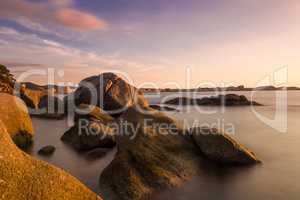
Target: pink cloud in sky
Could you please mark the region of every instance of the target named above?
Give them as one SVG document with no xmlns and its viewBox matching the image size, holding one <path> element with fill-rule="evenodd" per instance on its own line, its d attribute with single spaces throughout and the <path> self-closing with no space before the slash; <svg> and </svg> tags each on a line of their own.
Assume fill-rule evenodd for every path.
<svg viewBox="0 0 300 200">
<path fill-rule="evenodd" d="M 20 18 L 26 18 L 34 22 L 45 23 L 50 23 L 77 30 L 84 31 L 100 29 L 104 29 L 107 25 L 105 21 L 93 15 L 86 12 L 80 11 L 72 7 L 73 1 L 71 0 L 50 0 L 46 3 L 36 3 L 30 2 L 26 0 L 0 0 L 0 18 L 3 18 L 11 20 L 17 20 Z"/>
<path fill-rule="evenodd" d="M 102 20 L 100 20 L 94 16 L 83 12 L 68 8 L 58 10 L 54 15 L 56 21 L 65 26 L 74 28 L 75 29 L 83 30 L 88 29 L 96 29 L 105 28 L 107 23 Z"/>
</svg>

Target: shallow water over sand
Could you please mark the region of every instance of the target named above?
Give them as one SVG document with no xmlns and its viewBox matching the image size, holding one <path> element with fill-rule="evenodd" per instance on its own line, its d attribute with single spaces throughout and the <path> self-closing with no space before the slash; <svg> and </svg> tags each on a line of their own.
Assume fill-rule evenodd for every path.
<svg viewBox="0 0 300 200">
<path fill-rule="evenodd" d="M 196 107 L 191 106 L 187 114 L 189 108 L 185 107 L 181 113 L 168 113 L 182 120 L 185 120 L 192 125 L 195 119 L 200 123 L 217 124 L 221 122 L 225 128 L 229 124 L 233 124 L 235 129 L 233 137 L 254 151 L 263 160 L 264 164 L 251 167 L 220 167 L 208 161 L 203 162 L 202 171 L 201 175 L 184 184 L 181 188 L 175 188 L 170 190 L 162 191 L 154 195 L 153 200 L 169 200 L 228 199 L 273 199 L 277 200 L 286 199 L 299 199 L 300 195 L 300 186 L 297 181 L 300 180 L 300 125 L 299 121 L 300 117 L 300 91 L 290 91 L 288 94 L 288 105 L 287 109 L 288 119 L 287 123 L 288 128 L 286 133 L 281 133 L 260 120 L 250 107 L 236 107 L 226 108 L 224 112 L 220 108 L 212 107 L 202 108 L 209 111 L 214 110 L 218 112 L 211 114 L 207 114 L 199 113 Z M 116 149 L 110 153 L 103 159 L 95 161 L 88 161 L 85 156 L 76 152 L 60 141 L 61 136 L 67 128 L 66 120 L 47 120 L 34 118 L 33 121 L 36 131 L 35 142 L 33 150 L 33 155 L 64 169 L 80 180 L 94 191 L 99 192 L 98 181 L 101 172 L 109 163 L 113 158 Z M 268 92 L 257 92 L 253 99 L 267 106 L 254 108 L 258 114 L 269 118 L 273 118 L 276 111 L 275 91 Z M 45 145 L 53 145 L 57 147 L 55 154 L 51 157 L 47 158 L 38 156 L 36 152 Z M 162 99 L 149 94 L 147 96 L 153 104 L 158 102 Z M 200 93 L 199 96 L 208 95 L 211 93 Z M 250 92 L 243 92 L 246 96 L 250 96 Z M 279 111 L 278 115 L 282 117 L 283 113 Z"/>
</svg>

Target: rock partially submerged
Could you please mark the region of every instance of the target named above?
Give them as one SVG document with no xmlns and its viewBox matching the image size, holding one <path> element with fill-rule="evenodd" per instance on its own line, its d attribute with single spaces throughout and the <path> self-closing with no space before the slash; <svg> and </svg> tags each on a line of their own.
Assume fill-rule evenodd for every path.
<svg viewBox="0 0 300 200">
<path fill-rule="evenodd" d="M 163 113 L 150 108 L 143 108 L 146 110 L 140 110 L 133 107 L 127 110 L 118 120 L 123 125 L 120 133 L 117 137 L 118 151 L 114 159 L 101 175 L 100 180 L 100 185 L 105 194 L 109 196 L 114 200 L 134 200 L 151 199 L 151 194 L 158 190 L 179 186 L 183 183 L 199 173 L 201 161 L 201 155 L 205 155 L 209 159 L 214 160 L 220 163 L 235 164 L 253 164 L 259 162 L 252 152 L 243 147 L 232 139 L 226 136 L 222 136 L 209 140 L 200 134 L 199 138 L 194 132 L 184 131 L 179 122 Z M 190 138 L 190 133 L 193 133 Z"/>
<path fill-rule="evenodd" d="M 243 95 L 229 94 L 225 94 L 227 95 L 223 95 L 208 97 L 201 98 L 199 99 L 195 99 L 187 97 L 179 97 L 163 102 L 166 104 L 175 105 L 179 105 L 184 106 L 188 105 L 207 106 L 252 106 L 250 105 L 256 106 L 260 106 L 262 105 L 254 101 L 250 101 Z"/>
<path fill-rule="evenodd" d="M 0 200 L 13 200 L 36 199 L 51 200 L 55 199 L 66 200 L 80 200 L 84 199 L 91 200 L 101 200 L 101 198 L 99 197 L 76 179 L 62 170 L 44 162 L 35 159 L 18 149 L 12 141 L 6 129 L 4 124 L 0 121 Z M 13 120 L 13 118 L 9 118 L 9 120 Z M 1 114 L 7 114 L 2 112 Z"/>
<path fill-rule="evenodd" d="M 109 126 L 114 122 L 113 118 L 98 107 L 94 106 L 85 105 L 81 105 L 77 111 L 75 115 L 75 119 L 74 126 L 70 128 L 67 132 L 65 132 L 61 139 L 63 141 L 69 144 L 77 150 L 83 151 L 87 151 L 96 148 L 113 148 L 116 144 L 115 134 L 115 130 Z"/>
<path fill-rule="evenodd" d="M 153 192 L 166 188 L 181 186 L 182 183 L 198 173 L 199 165 L 197 158 L 198 155 L 196 146 L 179 133 L 182 130 L 176 126 L 177 122 L 173 119 L 160 112 L 148 108 L 146 112 L 154 112 L 145 114 L 138 112 L 135 109 L 131 108 L 121 116 L 121 121 L 134 125 L 133 129 L 124 126 L 123 134 L 119 135 L 117 140 L 118 146 L 118 151 L 114 159 L 109 166 L 105 169 L 101 175 L 100 182 L 101 189 L 114 200 L 120 199 L 125 200 L 131 200 L 150 199 Z M 156 123 L 172 126 L 172 129 L 155 127 Z M 150 121 L 148 125 L 139 127 L 139 124 L 145 119 Z"/>
<path fill-rule="evenodd" d="M 193 140 L 203 154 L 209 159 L 218 163 L 225 164 L 240 164 L 244 165 L 260 163 L 261 162 L 254 153 L 236 141 L 227 134 L 219 132 L 215 129 L 205 128 L 195 128 L 191 130 L 191 136 Z"/>
<path fill-rule="evenodd" d="M 0 93 L 0 119 L 6 126 L 7 131 L 17 146 L 24 149 L 28 147 L 32 142 L 32 138 L 34 134 L 34 131 L 31 119 L 28 113 L 28 110 L 26 106 L 23 101 L 19 98 L 5 93 Z"/>
<path fill-rule="evenodd" d="M 38 154 L 45 156 L 47 156 L 51 155 L 55 152 L 56 148 L 54 146 L 50 145 L 46 146 L 42 148 L 38 151 Z"/>
<path fill-rule="evenodd" d="M 96 105 L 104 110 L 108 112 L 112 115 L 119 115 L 125 111 L 129 107 L 135 105 L 139 105 L 143 107 L 148 105 L 148 101 L 144 98 L 143 93 L 120 77 L 112 73 L 104 73 L 98 76 L 93 76 L 85 79 L 80 82 L 79 87 L 75 92 L 75 105 L 86 104 L 91 104 Z"/>
</svg>

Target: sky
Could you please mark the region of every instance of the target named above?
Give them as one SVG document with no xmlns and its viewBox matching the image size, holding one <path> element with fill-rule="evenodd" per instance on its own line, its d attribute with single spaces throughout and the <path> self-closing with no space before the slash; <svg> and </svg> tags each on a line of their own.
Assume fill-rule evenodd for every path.
<svg viewBox="0 0 300 200">
<path fill-rule="evenodd" d="M 22 79 L 25 71 L 55 69 L 55 81 L 67 81 L 76 83 L 86 77 L 108 71 L 112 71 L 124 74 L 133 80 L 134 84 L 138 86 L 151 87 L 154 83 L 158 87 L 180 87 L 185 88 L 196 87 L 205 83 L 221 86 L 229 84 L 236 85 L 244 84 L 251 87 L 255 86 L 266 77 L 271 76 L 271 85 L 273 73 L 284 67 L 288 70 L 288 77 L 286 85 L 300 86 L 300 25 L 300 2 L 295 0 L 152 0 L 12 0 L 0 0 L 0 63 L 7 65 L 18 78 Z M 48 78 L 44 75 L 33 75 L 26 79 L 39 83 L 44 83 Z"/>
</svg>

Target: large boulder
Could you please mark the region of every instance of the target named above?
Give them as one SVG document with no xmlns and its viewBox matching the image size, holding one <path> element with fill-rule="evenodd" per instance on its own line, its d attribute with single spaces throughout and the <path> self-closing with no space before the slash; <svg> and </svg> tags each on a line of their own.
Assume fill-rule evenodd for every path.
<svg viewBox="0 0 300 200">
<path fill-rule="evenodd" d="M 14 85 L 15 83 L 15 79 L 14 79 L 12 74 L 10 74 L 10 72 L 7 68 L 6 66 L 0 64 L 0 93 L 6 93 L 13 94 Z"/>
<path fill-rule="evenodd" d="M 99 107 L 82 104 L 76 110 L 74 120 L 75 118 L 74 126 L 64 133 L 61 140 L 69 144 L 77 150 L 83 151 L 87 151 L 96 148 L 111 148 L 116 145 L 115 136 L 116 132 L 113 126 L 114 124 L 114 120 L 111 116 L 106 113 L 101 109 Z"/>
<path fill-rule="evenodd" d="M 34 132 L 32 122 L 30 117 L 26 106 L 22 100 L 15 96 L 10 95 L 5 93 L 0 93 L 0 114 L 1 112 L 0 118 L 6 126 L 7 131 L 10 135 L 13 140 L 19 147 L 24 148 L 28 147 L 31 143 Z"/>
<path fill-rule="evenodd" d="M 252 106 L 250 105 L 258 106 L 262 104 L 256 103 L 258 102 L 248 100 L 244 95 L 228 94 L 224 95 L 212 96 L 211 97 L 197 98 L 182 97 L 178 97 L 166 101 L 165 104 L 174 105 L 186 106 L 187 105 L 208 106 Z"/>
<path fill-rule="evenodd" d="M 173 119 L 162 113 L 151 109 L 147 109 L 146 113 L 140 112 L 132 107 L 123 114 L 119 120 L 121 125 L 120 133 L 117 138 L 118 151 L 114 159 L 108 167 L 102 173 L 100 179 L 100 186 L 105 195 L 109 196 L 113 200 L 130 200 L 151 199 L 151 194 L 156 191 L 166 188 L 177 187 L 181 185 L 184 181 L 188 180 L 194 175 L 198 174 L 199 167 L 197 149 L 194 144 L 181 135 L 181 129 L 176 126 L 177 122 Z M 143 123 L 144 119 L 148 121 L 146 124 Z M 161 127 L 156 127 L 156 125 L 164 125 Z"/>
<path fill-rule="evenodd" d="M 135 105 L 139 105 L 143 107 L 148 106 L 148 101 L 144 98 L 143 93 L 133 86 L 129 84 L 123 79 L 115 74 L 111 73 L 104 73 L 97 76 L 93 76 L 85 79 L 80 82 L 79 87 L 75 92 L 75 105 L 86 104 L 91 104 L 96 105 L 104 110 L 108 112 L 112 115 L 119 115 L 125 111 L 129 107 Z"/>
<path fill-rule="evenodd" d="M 204 128 L 198 128 L 200 127 L 191 129 L 191 136 L 193 140 L 203 154 L 209 159 L 218 163 L 225 164 L 253 164 L 261 162 L 254 153 L 242 145 L 240 144 L 227 134 L 220 132 L 216 129 Z"/>
<path fill-rule="evenodd" d="M 10 135 L 7 131 L 4 124 L 0 121 L 0 200 L 26 200 L 24 199 L 36 200 L 40 199 L 47 200 L 80 200 L 84 199 L 91 200 L 101 200 L 101 198 L 91 191 L 76 179 L 62 170 L 44 162 L 35 159 L 18 149 L 10 138 Z M 13 121 L 15 119 L 10 117 L 10 113 L 2 113 L 2 115 L 9 116 L 9 120 Z"/>
</svg>

